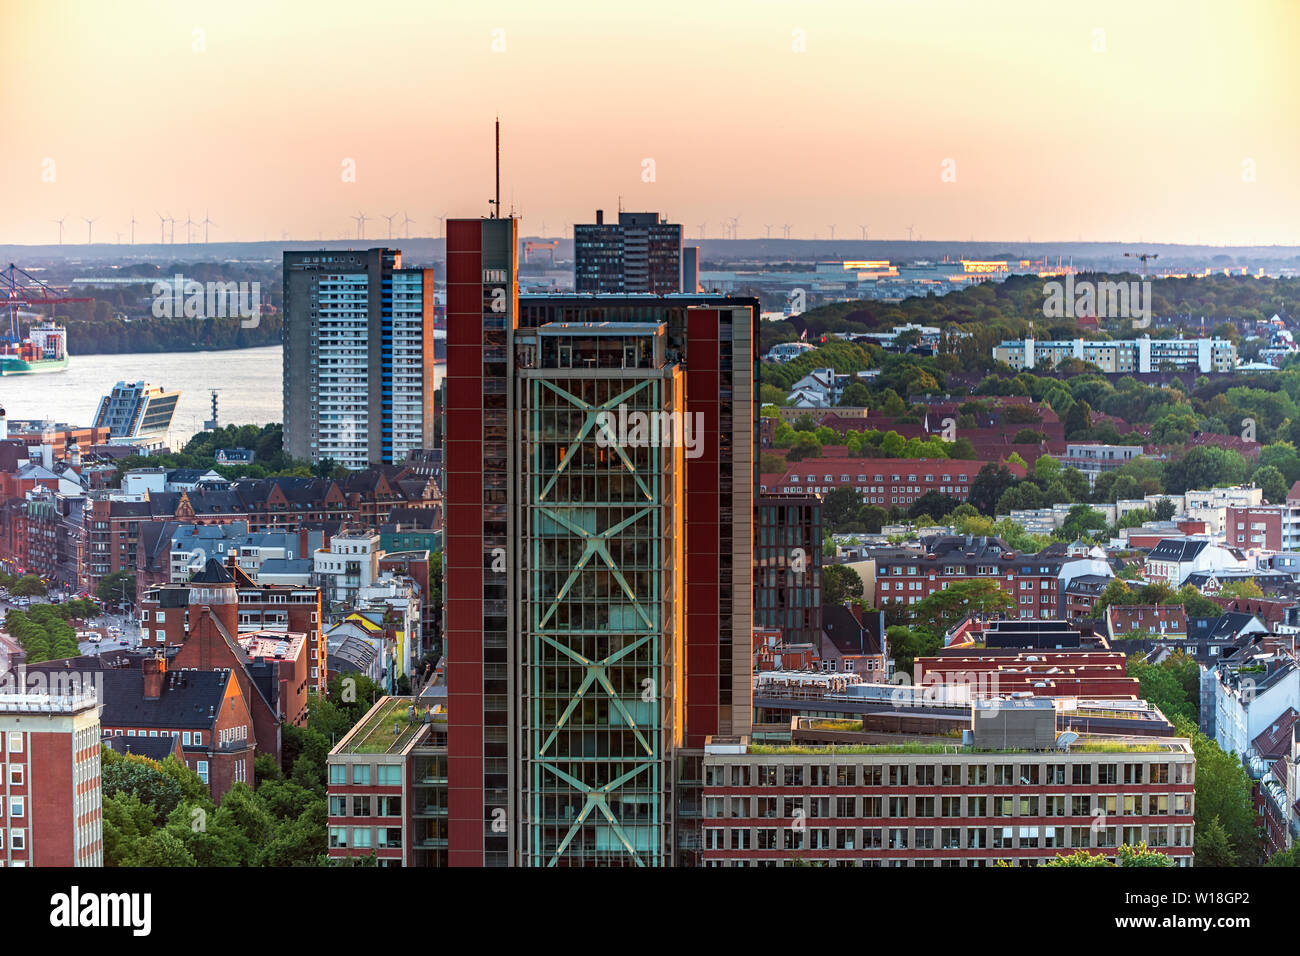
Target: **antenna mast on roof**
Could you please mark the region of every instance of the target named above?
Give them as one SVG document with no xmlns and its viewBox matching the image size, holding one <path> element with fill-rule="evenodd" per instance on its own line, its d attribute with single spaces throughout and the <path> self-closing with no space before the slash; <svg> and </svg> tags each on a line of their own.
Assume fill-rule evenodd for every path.
<svg viewBox="0 0 1300 956">
<path fill-rule="evenodd" d="M 495 122 L 495 193 L 494 198 L 491 203 L 493 207 L 493 212 L 491 218 L 499 218 L 500 206 L 500 145 L 499 116 Z"/>
</svg>

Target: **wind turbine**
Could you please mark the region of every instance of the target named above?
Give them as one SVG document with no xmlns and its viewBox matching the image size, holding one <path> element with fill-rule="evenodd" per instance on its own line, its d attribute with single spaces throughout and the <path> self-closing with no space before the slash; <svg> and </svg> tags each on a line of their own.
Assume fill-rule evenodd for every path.
<svg viewBox="0 0 1300 956">
<path fill-rule="evenodd" d="M 210 220 L 207 209 L 205 209 L 205 219 L 200 224 L 204 226 L 204 244 L 208 243 L 209 235 L 209 227 L 216 224 Z"/>
<path fill-rule="evenodd" d="M 409 240 L 409 225 L 417 221 L 412 219 L 405 213 L 403 213 L 403 224 L 405 232 L 405 237 Z"/>
<path fill-rule="evenodd" d="M 160 244 L 165 244 L 166 240 L 166 226 L 167 218 L 165 215 L 156 212 L 156 214 L 160 220 Z"/>
<path fill-rule="evenodd" d="M 99 217 L 93 218 L 80 217 L 88 223 L 88 239 L 87 243 L 88 245 L 92 244 L 93 228 L 93 223 Z"/>
<path fill-rule="evenodd" d="M 699 238 L 702 240 L 706 238 L 706 230 L 707 222 L 698 224 L 700 232 Z"/>
<path fill-rule="evenodd" d="M 364 241 L 364 228 L 365 222 L 371 218 L 362 212 L 355 216 L 351 217 L 358 223 L 358 238 Z"/>
<path fill-rule="evenodd" d="M 908 235 L 908 242 L 912 241 L 913 231 L 913 226 L 911 225 L 907 226 Z"/>
<path fill-rule="evenodd" d="M 862 239 L 865 241 L 868 237 L 868 227 L 864 224 L 860 224 L 860 228 L 862 232 Z"/>
<path fill-rule="evenodd" d="M 739 218 L 734 216 L 730 218 L 731 230 L 731 238 L 734 240 L 738 238 L 738 228 Z"/>
<path fill-rule="evenodd" d="M 63 225 L 66 217 L 52 220 L 52 221 L 58 224 L 59 231 L 58 234 L 59 237 L 58 242 L 60 246 L 62 245 Z"/>
<path fill-rule="evenodd" d="M 792 228 L 791 224 L 783 224 L 784 238 L 788 240 L 790 237 Z"/>
<path fill-rule="evenodd" d="M 133 211 L 130 219 L 131 233 L 131 244 L 134 245 L 134 232 L 137 221 L 134 217 Z"/>
<path fill-rule="evenodd" d="M 187 218 L 185 222 L 186 230 L 186 243 L 187 245 L 192 243 L 192 238 L 191 229 L 194 224 L 196 224 L 192 219 L 187 210 Z"/>
<path fill-rule="evenodd" d="M 835 238 L 836 225 L 834 224 L 829 224 L 830 236 L 833 242 Z"/>
<path fill-rule="evenodd" d="M 392 231 L 393 221 L 396 217 L 397 213 L 389 215 L 382 215 L 381 218 L 387 219 L 388 225 L 388 239 L 392 240 L 393 236 Z"/>
</svg>

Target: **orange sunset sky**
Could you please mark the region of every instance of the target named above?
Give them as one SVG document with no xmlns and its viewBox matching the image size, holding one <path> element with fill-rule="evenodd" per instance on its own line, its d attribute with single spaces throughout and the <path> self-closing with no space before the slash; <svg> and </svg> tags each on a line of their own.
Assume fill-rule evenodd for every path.
<svg viewBox="0 0 1300 956">
<path fill-rule="evenodd" d="M 0 0 L 0 184 L 5 188 L 0 243 L 54 243 L 57 217 L 66 217 L 64 242 L 84 242 L 93 216 L 95 241 L 126 241 L 134 212 L 137 242 L 158 241 L 158 213 L 197 220 L 211 215 L 213 241 L 355 236 L 354 215 L 410 214 L 413 235 L 437 235 L 437 217 L 485 215 L 492 188 L 492 118 L 503 124 L 502 194 L 530 235 L 555 235 L 601 208 L 655 209 L 686 225 L 687 238 L 723 236 L 722 220 L 737 216 L 740 237 L 759 237 L 789 222 L 796 238 L 859 238 L 864 224 L 873 238 L 977 239 L 1108 240 L 1236 244 L 1300 244 L 1300 0 L 763 0 L 480 2 Z M 366 238 L 386 238 L 386 222 L 368 222 Z M 654 181 L 643 181 L 644 160 L 653 160 Z M 347 160 L 355 162 L 355 183 L 342 177 Z"/>
</svg>

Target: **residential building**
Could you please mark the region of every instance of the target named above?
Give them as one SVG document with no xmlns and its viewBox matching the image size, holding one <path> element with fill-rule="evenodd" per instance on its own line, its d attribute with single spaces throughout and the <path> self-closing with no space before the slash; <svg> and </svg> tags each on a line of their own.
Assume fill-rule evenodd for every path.
<svg viewBox="0 0 1300 956">
<path fill-rule="evenodd" d="M 138 443 L 160 448 L 166 445 L 168 434 L 180 395 L 180 390 L 170 392 L 142 381 L 131 383 L 118 381 L 111 392 L 100 400 L 93 425 L 95 429 L 108 429 L 110 442 Z"/>
<path fill-rule="evenodd" d="M 379 866 L 445 866 L 447 861 L 449 800 L 445 709 L 421 699 L 405 697 L 382 697 L 328 755 L 328 854 L 331 859 L 375 856 Z"/>
<path fill-rule="evenodd" d="M 1144 575 L 1148 581 L 1161 580 L 1176 588 L 1181 587 L 1194 572 L 1215 573 L 1237 570 L 1246 571 L 1253 566 L 1240 549 L 1222 547 L 1202 538 L 1171 538 L 1162 539 L 1147 555 L 1144 564 Z"/>
<path fill-rule="evenodd" d="M 23 688 L 0 690 L 0 867 L 99 867 L 104 866 L 101 800 L 99 700 L 92 688 L 70 687 L 59 693 L 29 693 Z"/>
<path fill-rule="evenodd" d="M 897 506 L 905 509 L 929 491 L 934 491 L 965 501 L 978 472 L 988 461 L 968 460 L 883 458 L 879 459 L 831 458 L 822 457 L 788 462 L 786 475 L 766 474 L 760 476 L 759 494 L 826 493 L 845 486 L 856 488 L 864 503 L 878 505 L 887 509 Z"/>
<path fill-rule="evenodd" d="M 1209 681 L 1213 691 L 1214 731 L 1215 740 L 1224 751 L 1246 757 L 1254 740 L 1290 709 L 1300 710 L 1300 671 L 1292 659 L 1276 655 L 1252 654 L 1245 659 L 1222 663 L 1203 674 L 1203 681 Z"/>
<path fill-rule="evenodd" d="M 1104 373 L 1123 374 L 1146 374 L 1167 370 L 1225 373 L 1233 371 L 1237 365 L 1237 348 L 1231 341 L 1214 338 L 1185 339 L 1175 338 L 1154 339 L 1145 337 L 1126 340 L 1037 340 L 1030 338 L 1003 341 L 991 351 L 996 362 L 1004 362 L 1016 371 L 1039 368 L 1051 368 L 1066 360 L 1075 359 L 1097 365 Z"/>
<path fill-rule="evenodd" d="M 355 471 L 373 463 L 399 463 L 409 450 L 432 446 L 434 413 L 433 322 L 434 277 L 431 269 L 403 268 L 400 249 L 374 248 L 366 249 L 283 253 L 284 311 L 284 449 L 295 458 L 317 461 L 331 460 Z"/>
<path fill-rule="evenodd" d="M 931 535 L 920 540 L 917 546 L 890 547 L 867 550 L 876 563 L 876 586 L 870 604 L 881 609 L 888 602 L 916 604 L 932 593 L 946 588 L 957 579 L 990 579 L 1014 600 L 1017 609 L 1008 616 L 1029 619 L 1055 620 L 1066 614 L 1070 601 L 1068 594 L 1070 582 L 1079 577 L 1114 577 L 1106 560 L 1091 554 L 1072 555 L 1068 546 L 1057 541 L 1037 554 L 1021 554 L 1000 539 L 978 536 Z"/>
<path fill-rule="evenodd" d="M 318 549 L 313 556 L 313 582 L 320 589 L 324 606 L 331 611 L 355 608 L 360 590 L 372 584 L 379 576 L 379 560 L 382 554 L 379 534 L 366 530 L 346 530 L 331 538 L 328 548 Z"/>
<path fill-rule="evenodd" d="M 1067 446 L 1065 455 L 1058 458 L 1062 467 L 1074 467 L 1087 476 L 1090 487 L 1095 486 L 1096 479 L 1101 473 L 1118 470 L 1129 462 L 1143 456 L 1144 448 L 1140 445 L 1110 445 L 1094 442 L 1069 442 Z"/>
<path fill-rule="evenodd" d="M 1181 604 L 1168 605 L 1110 605 L 1106 610 L 1106 628 L 1108 636 L 1112 641 L 1134 634 L 1174 640 L 1187 639 L 1188 627 L 1185 609 Z"/>
<path fill-rule="evenodd" d="M 252 715 L 236 674 L 231 670 L 169 669 L 165 656 L 148 657 L 138 666 L 102 670 L 103 700 L 100 721 L 103 737 L 179 737 L 186 764 L 208 787 L 213 800 L 218 803 L 236 782 L 255 786 L 253 767 L 255 750 Z"/>
<path fill-rule="evenodd" d="M 306 674 L 312 688 L 322 694 L 327 691 L 326 646 L 322 624 L 321 590 L 314 586 L 301 587 L 256 583 L 242 571 L 210 557 L 203 568 L 183 583 L 154 586 L 141 596 L 139 612 L 141 647 L 162 649 L 186 645 L 196 634 L 198 626 L 207 612 L 215 613 L 225 634 L 212 637 L 230 644 L 243 636 L 255 634 L 299 635 L 303 638 Z M 238 657 L 238 651 L 231 647 L 231 655 Z M 245 693 L 252 696 L 246 684 Z"/>
<path fill-rule="evenodd" d="M 890 719 L 904 730 L 891 734 L 875 731 L 868 719 L 827 721 L 799 716 L 792 721 L 791 743 L 756 746 L 744 737 L 713 737 L 706 745 L 703 766 L 701 863 L 706 866 L 788 866 L 803 860 L 838 866 L 990 866 L 1002 861 L 1031 866 L 1079 849 L 1113 858 L 1119 845 L 1145 843 L 1183 866 L 1192 865 L 1195 758 L 1185 738 L 1065 733 L 1054 701 L 1044 698 L 983 700 L 968 705 L 957 743 L 924 718 L 896 714 Z"/>
<path fill-rule="evenodd" d="M 797 340 L 796 341 L 779 343 L 773 346 L 764 356 L 765 360 L 782 364 L 786 363 L 809 351 L 815 350 L 817 346 L 805 341 Z"/>
</svg>

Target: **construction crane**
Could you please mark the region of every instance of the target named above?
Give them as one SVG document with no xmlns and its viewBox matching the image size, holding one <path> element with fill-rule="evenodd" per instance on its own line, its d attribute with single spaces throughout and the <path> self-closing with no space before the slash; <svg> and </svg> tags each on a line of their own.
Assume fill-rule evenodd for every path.
<svg viewBox="0 0 1300 956">
<path fill-rule="evenodd" d="M 1147 275 L 1147 261 L 1157 259 L 1159 254 L 1143 253 L 1138 254 L 1125 252 L 1124 256 L 1138 259 L 1142 261 L 1143 265 L 1143 276 Z"/>
<path fill-rule="evenodd" d="M 23 307 L 94 301 L 88 297 L 69 297 L 61 295 L 51 287 L 11 262 L 7 269 L 0 273 L 0 309 L 8 314 L 8 340 L 14 342 L 20 341 L 18 322 L 20 311 Z M 0 322 L 0 333 L 4 325 Z"/>
<path fill-rule="evenodd" d="M 554 252 L 559 243 L 558 239 L 546 241 L 538 240 L 525 240 L 523 244 L 524 262 L 527 263 L 531 262 L 533 253 L 538 252 L 544 252 L 549 255 L 551 266 L 555 265 Z"/>
</svg>

